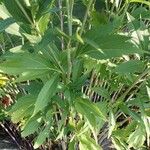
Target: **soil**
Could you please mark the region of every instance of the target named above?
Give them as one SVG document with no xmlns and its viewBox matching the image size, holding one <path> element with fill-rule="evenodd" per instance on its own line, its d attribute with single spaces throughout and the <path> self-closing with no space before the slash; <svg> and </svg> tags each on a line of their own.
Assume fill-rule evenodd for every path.
<svg viewBox="0 0 150 150">
<path fill-rule="evenodd" d="M 4 130 L 1 125 L 0 128 L 0 150 L 33 150 L 33 147 L 28 145 L 29 144 L 25 142 L 27 141 L 23 141 L 23 139 L 21 139 L 21 136 L 20 138 L 16 132 L 15 136 L 16 134 L 18 139 L 17 141 L 19 146 L 20 144 L 20 149 L 14 141 L 6 131 L 6 130 L 8 131 L 9 129 L 6 129 Z M 103 140 L 101 143 L 101 147 L 102 145 L 103 150 L 115 150 L 112 146 L 112 144 L 110 140 L 105 140 L 107 139 Z M 53 142 L 53 147 L 50 149 L 55 150 L 61 150 L 59 146 L 56 143 L 56 146 Z M 8 125 L 10 125 L 9 123 Z"/>
<path fill-rule="evenodd" d="M 19 150 L 18 146 L 17 146 L 7 133 L 1 128 L 0 129 L 0 150 Z"/>
</svg>

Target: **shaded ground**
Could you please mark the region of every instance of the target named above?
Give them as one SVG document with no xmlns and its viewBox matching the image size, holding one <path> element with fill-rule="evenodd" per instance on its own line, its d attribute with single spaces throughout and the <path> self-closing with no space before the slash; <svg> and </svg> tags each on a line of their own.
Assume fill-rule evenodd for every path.
<svg viewBox="0 0 150 150">
<path fill-rule="evenodd" d="M 0 129 L 0 150 L 19 150 L 19 149 L 15 143 L 14 142 L 5 131 L 1 128 Z"/>
<path fill-rule="evenodd" d="M 29 150 L 33 150 L 33 147 L 28 145 L 26 142 L 25 142 L 23 147 L 25 148 L 22 148 L 21 149 L 22 141 L 20 141 L 24 139 L 19 139 L 21 138 L 18 136 L 18 138 L 17 142 L 19 142 L 18 145 L 20 145 L 20 149 L 14 141 L 5 130 L 9 130 L 7 129 L 4 130 L 0 125 L 0 150 L 22 150 L 24 149 Z M 112 143 L 110 139 L 106 139 L 106 136 L 103 136 L 105 137 L 100 139 L 102 139 L 100 143 L 101 147 L 102 145 L 103 150 L 116 150 L 112 147 Z M 58 146 L 60 145 L 57 145 L 53 144 L 51 148 L 51 150 L 60 150 L 62 149 Z M 42 147 L 41 150 L 44 150 Z"/>
</svg>

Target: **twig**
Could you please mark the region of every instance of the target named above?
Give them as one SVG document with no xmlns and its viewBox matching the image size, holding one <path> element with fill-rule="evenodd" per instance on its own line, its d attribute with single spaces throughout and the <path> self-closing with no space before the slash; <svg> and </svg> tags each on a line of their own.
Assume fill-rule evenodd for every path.
<svg viewBox="0 0 150 150">
<path fill-rule="evenodd" d="M 15 138 L 8 130 L 1 122 L 0 125 L 9 135 L 16 144 L 20 150 L 22 149 L 20 145 Z"/>
</svg>

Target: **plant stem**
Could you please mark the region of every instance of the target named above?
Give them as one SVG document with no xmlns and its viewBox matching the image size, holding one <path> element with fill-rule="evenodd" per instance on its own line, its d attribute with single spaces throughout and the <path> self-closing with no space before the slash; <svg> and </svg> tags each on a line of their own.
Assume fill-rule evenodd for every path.
<svg viewBox="0 0 150 150">
<path fill-rule="evenodd" d="M 12 40 L 11 39 L 11 38 L 7 32 L 6 33 L 7 38 L 8 36 L 8 40 L 9 40 L 12 47 L 15 47 L 15 45 L 14 45 Z"/>
<path fill-rule="evenodd" d="M 86 12 L 84 18 L 83 22 L 79 35 L 82 36 L 85 26 L 89 12 L 92 4 L 93 4 L 93 0 L 90 0 L 88 4 Z"/>
<path fill-rule="evenodd" d="M 82 36 L 85 26 L 85 25 L 87 21 L 88 15 L 90 11 L 91 5 L 92 5 L 94 0 L 90 0 L 87 7 L 84 17 L 83 21 L 80 32 L 79 31 L 79 36 Z M 77 42 L 76 46 L 76 50 L 77 50 L 79 46 L 79 42 Z M 75 54 L 76 56 L 76 53 Z"/>
<path fill-rule="evenodd" d="M 73 5 L 74 1 L 72 0 L 66 0 L 67 12 L 68 20 L 68 24 L 69 36 L 72 36 L 72 17 Z"/>
<path fill-rule="evenodd" d="M 60 17 L 60 26 L 62 33 L 64 29 L 64 22 L 63 24 L 64 21 L 62 9 L 63 5 L 62 7 L 62 0 L 59 0 L 58 3 L 60 11 L 60 15 L 59 13 Z M 62 35 L 61 40 L 61 48 L 63 51 L 64 47 L 64 39 Z"/>
<path fill-rule="evenodd" d="M 68 27 L 69 35 L 71 38 L 72 34 L 72 16 L 73 8 L 74 0 L 66 0 L 67 11 L 68 21 Z M 70 39 L 67 46 L 67 54 L 68 68 L 67 77 L 69 83 L 70 81 L 70 79 L 72 67 L 71 54 L 71 39 Z"/>
<path fill-rule="evenodd" d="M 121 101 L 122 102 L 127 95 L 131 90 L 133 88 L 134 88 L 137 83 L 146 75 L 150 72 L 150 68 L 147 69 L 140 75 L 138 77 L 133 83 L 126 91 L 121 97 L 120 95 L 119 101 Z"/>
</svg>

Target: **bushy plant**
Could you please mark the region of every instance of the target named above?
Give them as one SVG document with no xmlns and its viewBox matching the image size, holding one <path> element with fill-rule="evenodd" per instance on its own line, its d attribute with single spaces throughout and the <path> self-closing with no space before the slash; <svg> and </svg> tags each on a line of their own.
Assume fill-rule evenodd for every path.
<svg viewBox="0 0 150 150">
<path fill-rule="evenodd" d="M 0 11 L 1 20 L 0 25 L 1 36 L 8 42 L 7 46 L 1 44 L 2 56 L 1 54 L 0 72 L 10 78 L 10 84 L 17 88 L 14 104 L 7 108 L 7 115 L 11 117 L 12 122 L 19 124 L 22 136 L 25 137 L 32 135 L 35 137 L 34 142 L 34 149 L 38 148 L 45 143 L 45 149 L 52 145 L 56 145 L 61 149 L 67 149 L 72 150 L 77 149 L 84 150 L 90 150 L 109 149 L 108 146 L 112 146 L 119 150 L 134 148 L 134 149 L 145 148 L 149 148 L 150 126 L 150 84 L 149 75 L 150 71 L 149 64 L 150 39 L 149 24 L 150 13 L 149 9 L 150 5 L 150 1 L 138 0 L 129 0 L 125 1 L 117 0 L 108 1 L 88 0 L 60 0 L 56 1 L 52 0 L 1 0 Z"/>
</svg>

